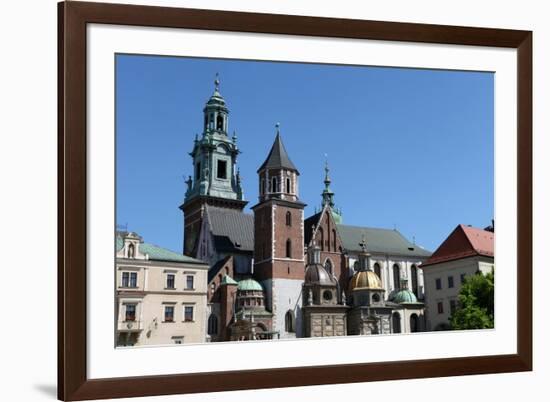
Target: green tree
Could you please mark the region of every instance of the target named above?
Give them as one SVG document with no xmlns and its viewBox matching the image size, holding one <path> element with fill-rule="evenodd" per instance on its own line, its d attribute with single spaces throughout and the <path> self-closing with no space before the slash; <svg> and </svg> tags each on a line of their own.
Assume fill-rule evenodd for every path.
<svg viewBox="0 0 550 402">
<path fill-rule="evenodd" d="M 481 273 L 467 277 L 461 288 L 458 298 L 459 303 L 458 307 L 451 316 L 450 320 L 451 328 L 459 330 L 462 329 L 485 329 L 494 327 L 494 270 L 486 275 Z"/>
</svg>

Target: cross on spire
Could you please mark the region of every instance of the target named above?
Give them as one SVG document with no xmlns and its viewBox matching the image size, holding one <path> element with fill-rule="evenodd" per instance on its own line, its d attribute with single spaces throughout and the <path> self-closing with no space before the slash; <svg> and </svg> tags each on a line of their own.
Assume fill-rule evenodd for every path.
<svg viewBox="0 0 550 402">
<path fill-rule="evenodd" d="M 219 73 L 217 72 L 216 72 L 214 84 L 215 84 L 215 91 L 218 92 L 219 90 L 220 81 L 219 77 Z"/>
</svg>

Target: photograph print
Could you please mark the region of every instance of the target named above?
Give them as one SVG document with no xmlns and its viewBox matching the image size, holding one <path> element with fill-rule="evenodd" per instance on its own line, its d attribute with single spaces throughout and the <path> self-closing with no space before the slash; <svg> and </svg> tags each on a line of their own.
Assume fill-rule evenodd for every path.
<svg viewBox="0 0 550 402">
<path fill-rule="evenodd" d="M 393 336 L 432 331 L 493 330 L 494 318 L 494 74 L 489 72 L 461 71 L 116 54 L 115 88 L 116 126 L 115 335 L 115 347 L 160 346 L 234 341 L 264 341 L 345 336 Z"/>
</svg>

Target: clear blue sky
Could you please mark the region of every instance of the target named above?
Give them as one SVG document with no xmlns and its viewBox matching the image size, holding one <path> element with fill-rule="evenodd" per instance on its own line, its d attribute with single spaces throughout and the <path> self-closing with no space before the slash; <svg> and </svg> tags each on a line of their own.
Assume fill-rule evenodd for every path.
<svg viewBox="0 0 550 402">
<path fill-rule="evenodd" d="M 494 85 L 492 73 L 364 67 L 119 55 L 116 63 L 117 222 L 142 235 L 145 241 L 177 251 L 182 250 L 183 218 L 178 206 L 182 203 L 186 187 L 183 177 L 192 173 L 191 151 L 195 134 L 201 133 L 204 104 L 213 92 L 215 72 L 220 72 L 221 90 L 230 110 L 230 131 L 236 130 L 241 154 L 238 160 L 249 208 L 257 202 L 257 169 L 265 159 L 273 142 L 276 122 L 280 122 L 283 140 L 290 157 L 300 172 L 300 197 L 306 204 L 306 218 L 320 204 L 324 173 L 324 155 L 328 154 L 336 203 L 343 211 L 344 223 L 363 226 L 397 228 L 408 238 L 433 251 L 459 222 L 484 228 L 493 218 Z"/>
</svg>

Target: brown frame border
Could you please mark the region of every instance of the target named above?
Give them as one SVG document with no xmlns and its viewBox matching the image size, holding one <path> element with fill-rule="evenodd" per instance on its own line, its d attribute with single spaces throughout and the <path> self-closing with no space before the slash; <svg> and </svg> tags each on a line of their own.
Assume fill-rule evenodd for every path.
<svg viewBox="0 0 550 402">
<path fill-rule="evenodd" d="M 532 371 L 532 31 L 525 31 L 311 17 L 96 3 L 71 2 L 58 3 L 58 399 L 63 400 L 79 400 L 297 386 L 493 373 Z M 518 305 L 517 354 L 506 355 L 307 367 L 118 378 L 89 380 L 86 375 L 86 82 L 86 26 L 93 23 L 284 34 L 498 47 L 517 49 L 518 83 L 517 111 L 518 203 L 518 268 Z"/>
</svg>

